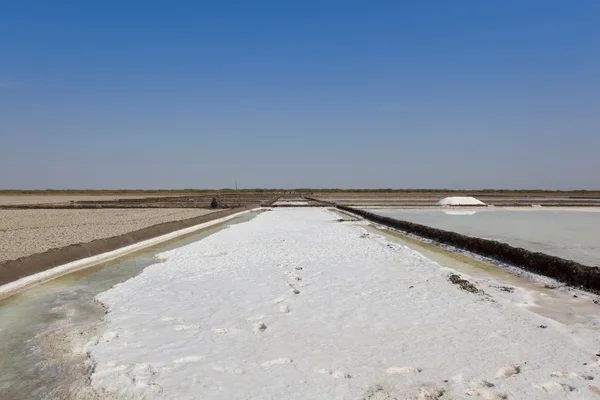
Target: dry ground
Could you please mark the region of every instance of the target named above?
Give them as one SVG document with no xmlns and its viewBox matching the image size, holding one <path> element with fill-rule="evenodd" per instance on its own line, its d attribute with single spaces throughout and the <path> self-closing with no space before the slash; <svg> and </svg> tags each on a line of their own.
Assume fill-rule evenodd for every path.
<svg viewBox="0 0 600 400">
<path fill-rule="evenodd" d="M 96 239 L 112 237 L 161 223 L 187 219 L 211 213 L 209 209 L 140 209 L 50 210 L 0 210 L 0 262 L 46 251 L 53 248 L 58 248 L 78 243 L 88 242 Z"/>
<path fill-rule="evenodd" d="M 239 191 L 188 193 L 162 192 L 154 193 L 106 193 L 90 191 L 89 193 L 72 193 L 62 192 L 43 194 L 15 194 L 0 191 L 0 208 L 12 209 L 29 208 L 150 208 L 188 208 L 209 207 L 213 198 L 217 200 L 219 206 L 227 208 L 243 206 L 250 206 L 267 205 L 276 200 L 279 195 L 277 193 L 265 192 Z"/>
<path fill-rule="evenodd" d="M 8 195 L 0 194 L 0 206 L 5 205 L 18 205 L 41 204 L 54 204 L 59 205 L 64 204 L 68 204 L 72 201 L 107 201 L 119 199 L 137 199 L 149 197 L 166 197 L 177 196 L 175 195 L 150 195 L 146 194 L 134 195 L 121 195 L 115 194 L 93 195 L 71 194 L 27 195 Z"/>
</svg>

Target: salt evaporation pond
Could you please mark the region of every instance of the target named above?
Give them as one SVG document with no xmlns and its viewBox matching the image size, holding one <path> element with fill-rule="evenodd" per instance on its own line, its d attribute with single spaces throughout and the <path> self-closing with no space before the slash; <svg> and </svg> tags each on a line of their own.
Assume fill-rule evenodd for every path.
<svg viewBox="0 0 600 400">
<path fill-rule="evenodd" d="M 520 286 L 523 282 L 485 276 L 483 267 L 470 268 L 467 260 L 460 268 L 484 292 L 474 293 L 453 285 L 447 275 L 454 272 L 443 255 L 429 249 L 436 263 L 360 221 L 349 220 L 321 208 L 276 209 L 253 218 L 250 214 L 161 248 L 180 248 L 166 253 L 156 248 L 98 268 L 82 271 L 33 288 L 0 303 L 0 399 L 112 398 L 104 390 L 134 394 L 123 398 L 163 398 L 260 399 L 287 398 L 356 399 L 464 397 L 549 399 L 592 395 L 600 389 L 589 384 L 598 375 L 598 305 L 586 294 Z M 85 344 L 95 365 L 82 387 L 74 386 L 68 371 L 47 363 L 34 349 L 41 343 L 52 344 L 53 332 L 72 332 L 72 340 L 91 327 L 98 327 L 91 347 Z M 531 310 L 535 306 L 547 309 L 546 297 L 555 299 L 560 316 Z M 74 397 L 91 385 L 104 395 L 97 397 Z M 110 311 L 106 314 L 89 300 L 96 295 Z M 69 348 L 57 346 L 52 354 L 70 356 Z M 566 321 L 563 314 L 567 311 L 578 319 Z M 212 235 L 225 226 L 231 227 Z"/>
<path fill-rule="evenodd" d="M 546 253 L 592 266 L 600 266 L 600 209 L 521 209 L 513 208 L 507 209 L 487 208 L 485 209 L 370 209 L 368 211 L 384 216 L 412 222 L 467 235 L 500 241 L 530 250 Z"/>
</svg>

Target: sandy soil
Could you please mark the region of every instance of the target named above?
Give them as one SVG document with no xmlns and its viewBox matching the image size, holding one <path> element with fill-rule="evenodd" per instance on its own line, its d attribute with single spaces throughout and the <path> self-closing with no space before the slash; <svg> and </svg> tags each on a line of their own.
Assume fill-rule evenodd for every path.
<svg viewBox="0 0 600 400">
<path fill-rule="evenodd" d="M 98 239 L 112 237 L 161 223 L 187 219 L 211 213 L 209 209 L 113 209 L 91 210 L 0 210 L 0 262 L 46 251 L 53 248 L 57 248 L 79 243 L 83 243 Z"/>
</svg>

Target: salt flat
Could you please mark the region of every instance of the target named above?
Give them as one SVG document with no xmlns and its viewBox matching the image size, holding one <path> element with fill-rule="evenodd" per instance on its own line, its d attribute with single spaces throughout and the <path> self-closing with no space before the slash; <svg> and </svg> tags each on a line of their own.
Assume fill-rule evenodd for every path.
<svg viewBox="0 0 600 400">
<path fill-rule="evenodd" d="M 471 293 L 448 281 L 451 271 L 411 250 L 365 230 L 359 222 L 337 222 L 339 217 L 326 209 L 300 208 L 270 210 L 243 224 L 234 225 L 200 241 L 159 255 L 165 261 L 146 268 L 141 274 L 96 296 L 108 309 L 103 332 L 86 346 L 95 364 L 90 384 L 105 398 L 252 399 L 435 399 L 439 398 L 526 399 L 594 398 L 600 370 L 597 356 L 600 340 L 594 328 L 565 326 L 528 311 L 490 289 L 495 283 L 489 280 L 474 282 L 485 292 Z"/>
<path fill-rule="evenodd" d="M 272 205 L 297 205 L 295 206 L 302 205 L 306 205 L 309 203 L 305 201 L 289 201 L 285 200 L 283 201 L 279 200 L 281 201 L 277 201 Z"/>
</svg>

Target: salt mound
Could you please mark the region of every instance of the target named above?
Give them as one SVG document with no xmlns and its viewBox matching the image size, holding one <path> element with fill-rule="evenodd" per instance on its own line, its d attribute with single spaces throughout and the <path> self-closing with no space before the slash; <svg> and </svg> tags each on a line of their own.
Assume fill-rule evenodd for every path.
<svg viewBox="0 0 600 400">
<path fill-rule="evenodd" d="M 473 197 L 446 197 L 438 202 L 437 204 L 443 206 L 485 206 L 486 204 L 477 199 Z"/>
</svg>

